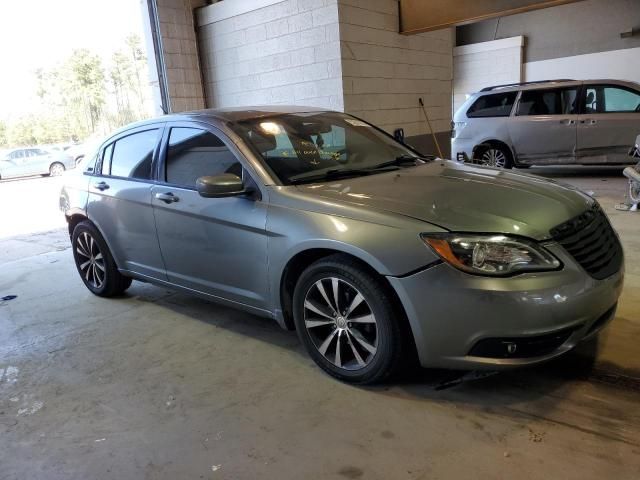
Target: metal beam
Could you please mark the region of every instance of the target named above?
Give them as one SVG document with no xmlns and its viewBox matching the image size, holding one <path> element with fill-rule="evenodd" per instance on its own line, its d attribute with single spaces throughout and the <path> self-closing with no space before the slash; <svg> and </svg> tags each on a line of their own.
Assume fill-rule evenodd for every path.
<svg viewBox="0 0 640 480">
<path fill-rule="evenodd" d="M 400 0 L 400 32 L 404 34 L 414 34 L 471 23 L 488 19 L 571 3 L 584 0 L 450 0 Z"/>
</svg>

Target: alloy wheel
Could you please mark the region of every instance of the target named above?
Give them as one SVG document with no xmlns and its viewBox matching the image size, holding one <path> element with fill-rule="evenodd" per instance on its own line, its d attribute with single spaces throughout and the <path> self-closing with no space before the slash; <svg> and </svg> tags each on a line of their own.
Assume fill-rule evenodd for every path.
<svg viewBox="0 0 640 480">
<path fill-rule="evenodd" d="M 378 329 L 375 316 L 370 306 L 360 291 L 349 283 L 336 277 L 328 277 L 316 281 L 306 293 L 304 303 L 304 321 L 307 332 L 317 350 L 330 362 L 337 367 L 348 370 L 359 370 L 370 364 L 376 354 L 378 343 Z"/>
<path fill-rule="evenodd" d="M 95 239 L 88 232 L 82 232 L 77 238 L 75 247 L 78 255 L 78 262 L 79 268 L 83 277 L 88 284 L 97 289 L 101 288 L 105 281 L 106 269 L 104 257 Z"/>
<path fill-rule="evenodd" d="M 497 168 L 505 168 L 507 161 L 505 153 L 501 149 L 489 148 L 483 153 L 481 158 L 484 165 Z"/>
<path fill-rule="evenodd" d="M 53 176 L 59 176 L 63 174 L 65 169 L 63 165 L 57 163 L 50 166 L 50 175 Z"/>
</svg>

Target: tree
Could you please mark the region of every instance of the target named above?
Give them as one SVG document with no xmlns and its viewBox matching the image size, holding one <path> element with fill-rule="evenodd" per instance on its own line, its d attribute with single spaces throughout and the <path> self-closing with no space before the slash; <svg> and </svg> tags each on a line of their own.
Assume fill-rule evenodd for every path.
<svg viewBox="0 0 640 480">
<path fill-rule="evenodd" d="M 149 116 L 150 92 L 146 84 L 147 63 L 140 39 L 137 35 L 128 35 L 121 48 L 115 50 L 105 66 L 98 55 L 86 49 L 74 50 L 66 60 L 49 69 L 39 68 L 34 73 L 37 84 L 35 92 L 41 101 L 41 107 L 36 111 L 13 118 L 4 125 L 0 122 L 0 145 L 27 145 L 41 143 L 67 142 L 73 139 L 83 140 L 91 136 L 102 134 L 128 123 Z"/>
<path fill-rule="evenodd" d="M 90 52 L 86 49 L 74 50 L 63 71 L 66 77 L 66 81 L 63 87 L 72 104 L 83 109 L 87 119 L 88 119 L 91 133 L 95 131 L 105 102 L 105 77 L 101 60 L 99 56 Z"/>
<path fill-rule="evenodd" d="M 7 127 L 5 123 L 1 121 L 0 122 L 0 147 L 3 147 L 8 145 L 7 132 Z"/>
</svg>

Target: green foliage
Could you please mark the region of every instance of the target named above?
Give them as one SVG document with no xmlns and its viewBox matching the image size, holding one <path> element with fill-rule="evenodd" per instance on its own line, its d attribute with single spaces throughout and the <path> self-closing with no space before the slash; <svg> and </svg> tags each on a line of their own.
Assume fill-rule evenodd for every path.
<svg viewBox="0 0 640 480">
<path fill-rule="evenodd" d="M 94 134 L 103 133 L 131 122 L 148 116 L 148 82 L 144 82 L 147 65 L 138 35 L 131 35 L 126 38 L 123 47 L 115 50 L 106 68 L 100 56 L 86 49 L 75 49 L 66 60 L 52 69 L 39 69 L 34 72 L 37 82 L 36 94 L 42 102 L 43 110 L 40 114 L 27 114 L 0 125 L 0 146 L 27 145 L 46 143 L 68 142 L 74 139 L 84 139 Z"/>
<path fill-rule="evenodd" d="M 7 135 L 7 128 L 5 123 L 0 121 L 0 147 L 4 147 L 7 146 L 8 142 Z"/>
</svg>

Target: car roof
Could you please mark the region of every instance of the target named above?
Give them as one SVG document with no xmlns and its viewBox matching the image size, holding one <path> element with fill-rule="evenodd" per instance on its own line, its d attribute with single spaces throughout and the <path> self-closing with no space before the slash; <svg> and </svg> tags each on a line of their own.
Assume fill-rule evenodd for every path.
<svg viewBox="0 0 640 480">
<path fill-rule="evenodd" d="M 173 121 L 202 120 L 213 120 L 232 123 L 268 117 L 276 115 L 286 114 L 313 113 L 328 112 L 332 110 L 322 108 L 298 106 L 279 105 L 277 106 L 251 106 L 196 110 L 165 115 L 126 125 L 107 137 L 108 138 L 131 129 L 162 122 Z"/>
<path fill-rule="evenodd" d="M 609 79 L 596 79 L 584 80 L 562 79 L 546 80 L 526 82 L 492 86 L 484 88 L 476 94 L 481 95 L 498 92 L 528 90 L 544 88 L 562 87 L 569 86 L 579 86 L 585 84 L 613 84 L 631 87 L 638 89 L 640 85 L 634 82 L 621 80 Z"/>
</svg>

